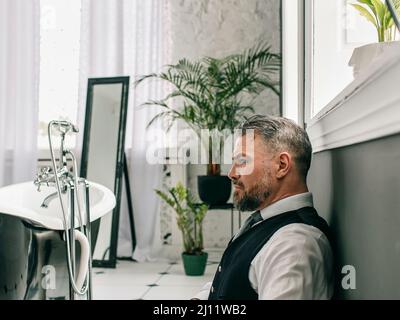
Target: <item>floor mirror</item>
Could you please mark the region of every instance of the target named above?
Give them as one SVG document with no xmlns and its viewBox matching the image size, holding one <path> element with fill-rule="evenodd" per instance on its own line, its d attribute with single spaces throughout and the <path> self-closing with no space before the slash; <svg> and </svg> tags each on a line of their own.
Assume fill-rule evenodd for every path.
<svg viewBox="0 0 400 320">
<path fill-rule="evenodd" d="M 93 267 L 115 267 L 116 263 L 119 217 L 122 188 L 122 182 L 124 171 L 124 145 L 129 89 L 129 77 L 113 77 L 111 78 L 92 78 L 88 80 L 85 122 L 80 175 L 86 179 L 103 185 L 113 191 L 116 197 L 116 206 L 112 211 L 92 224 L 92 243 Z"/>
</svg>

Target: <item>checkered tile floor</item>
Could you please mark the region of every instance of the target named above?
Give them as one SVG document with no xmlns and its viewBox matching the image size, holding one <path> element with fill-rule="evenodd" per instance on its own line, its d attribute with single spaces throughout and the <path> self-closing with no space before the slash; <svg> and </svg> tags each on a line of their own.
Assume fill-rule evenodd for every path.
<svg viewBox="0 0 400 320">
<path fill-rule="evenodd" d="M 93 298 L 96 300 L 133 300 L 137 299 L 150 300 L 187 300 L 193 297 L 203 286 L 206 282 L 211 281 L 218 265 L 219 260 L 218 253 L 214 259 L 210 255 L 204 276 L 186 276 L 181 261 L 164 261 L 140 263 L 134 261 L 118 260 L 117 269 L 93 268 Z"/>
</svg>

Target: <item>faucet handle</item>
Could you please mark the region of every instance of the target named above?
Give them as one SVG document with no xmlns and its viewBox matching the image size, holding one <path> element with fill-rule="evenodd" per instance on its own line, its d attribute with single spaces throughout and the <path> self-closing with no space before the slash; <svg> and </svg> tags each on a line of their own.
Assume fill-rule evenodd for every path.
<svg viewBox="0 0 400 320">
<path fill-rule="evenodd" d="M 36 187 L 37 185 L 37 191 L 40 192 L 41 190 L 40 191 L 41 185 L 41 181 L 39 175 L 39 173 L 37 173 L 34 181 L 33 182 Z"/>
<path fill-rule="evenodd" d="M 34 184 L 37 185 L 38 189 L 36 190 L 40 191 L 41 184 L 47 182 L 49 178 L 51 167 L 47 166 L 39 168 L 39 171 L 36 175 L 36 177 L 34 181 Z"/>
<path fill-rule="evenodd" d="M 51 170 L 51 167 L 47 166 L 43 167 L 41 167 L 38 174 L 37 173 L 37 177 L 40 181 L 41 180 L 48 178 L 49 174 Z"/>
<path fill-rule="evenodd" d="M 41 167 L 40 172 L 40 173 L 44 175 L 48 175 L 51 170 L 51 167 L 49 166 L 43 166 L 45 167 Z"/>
</svg>

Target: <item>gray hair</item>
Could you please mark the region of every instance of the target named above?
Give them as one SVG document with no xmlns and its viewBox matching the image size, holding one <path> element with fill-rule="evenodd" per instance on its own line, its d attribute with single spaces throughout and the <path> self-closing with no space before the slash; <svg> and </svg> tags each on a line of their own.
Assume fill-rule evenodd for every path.
<svg viewBox="0 0 400 320">
<path fill-rule="evenodd" d="M 255 134 L 261 135 L 268 146 L 272 148 L 274 152 L 283 151 L 289 152 L 293 157 L 300 174 L 305 180 L 310 167 L 312 155 L 312 147 L 308 135 L 304 129 L 297 125 L 294 121 L 281 117 L 270 116 L 254 115 L 242 123 L 240 127 L 244 135 L 246 130 L 254 130 Z"/>
</svg>

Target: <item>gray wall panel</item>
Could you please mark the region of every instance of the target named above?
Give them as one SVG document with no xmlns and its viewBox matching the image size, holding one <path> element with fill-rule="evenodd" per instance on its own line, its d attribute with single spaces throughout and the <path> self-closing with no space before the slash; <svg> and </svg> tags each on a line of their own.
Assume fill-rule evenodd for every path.
<svg viewBox="0 0 400 320">
<path fill-rule="evenodd" d="M 342 265 L 353 265 L 356 270 L 356 290 L 340 290 L 339 297 L 349 299 L 400 299 L 400 134 L 382 139 L 347 147 L 314 154 L 312 166 L 309 177 L 309 186 L 314 195 L 315 205 L 321 216 L 325 217 L 332 228 L 337 247 L 337 264 L 341 271 Z"/>
</svg>

